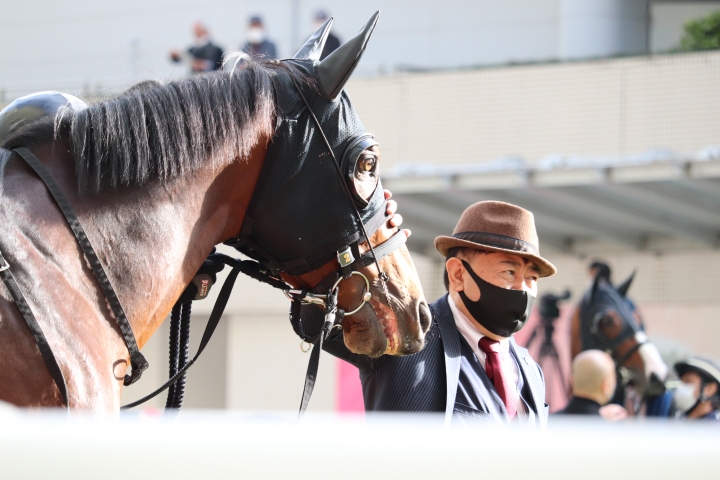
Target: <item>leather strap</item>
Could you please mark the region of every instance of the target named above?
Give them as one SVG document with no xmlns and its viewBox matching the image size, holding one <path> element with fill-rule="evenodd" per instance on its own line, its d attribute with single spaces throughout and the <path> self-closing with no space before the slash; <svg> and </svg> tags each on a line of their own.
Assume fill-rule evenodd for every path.
<svg viewBox="0 0 720 480">
<path fill-rule="evenodd" d="M 375 258 L 379 260 L 385 257 L 406 243 L 407 237 L 402 229 L 399 229 L 392 237 L 381 244 L 375 247 L 375 257 L 369 251 L 360 256 L 360 258 L 355 261 L 353 265 L 356 270 L 370 265 L 375 262 Z"/>
<path fill-rule="evenodd" d="M 13 149 L 33 170 L 45 184 L 48 190 L 65 217 L 90 265 L 93 272 L 111 308 L 122 334 L 129 352 L 132 370 L 130 374 L 125 376 L 124 385 L 129 385 L 135 382 L 140 378 L 143 371 L 149 367 L 148 362 L 140 352 L 133 332 L 128 319 L 104 269 L 74 211 L 58 185 L 40 161 L 25 147 Z"/>
<path fill-rule="evenodd" d="M 335 322 L 337 310 L 337 290 L 328 294 L 327 307 L 327 312 L 321 332 L 314 344 L 309 361 L 299 411 L 298 419 L 301 419 L 307 408 L 316 382 L 319 365 L 319 358 L 324 339 L 327 338 Z"/>
<path fill-rule="evenodd" d="M 0 251 L 0 275 L 16 305 L 21 313 L 34 339 L 48 370 L 59 389 L 66 407 L 69 410 L 69 400 L 66 382 L 62 372 L 42 330 L 11 272 L 9 265 Z"/>
</svg>

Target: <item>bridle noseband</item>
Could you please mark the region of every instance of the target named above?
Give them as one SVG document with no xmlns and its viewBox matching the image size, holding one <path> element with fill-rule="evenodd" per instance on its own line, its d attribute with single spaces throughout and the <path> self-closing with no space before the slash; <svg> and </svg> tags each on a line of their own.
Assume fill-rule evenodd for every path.
<svg viewBox="0 0 720 480">
<path fill-rule="evenodd" d="M 328 303 L 327 299 L 329 294 L 315 294 L 301 290 L 293 289 L 284 291 L 284 294 L 292 301 L 299 301 L 303 305 L 317 305 L 326 308 Z M 344 312 L 345 317 L 350 316 L 358 312 L 372 297 L 370 290 L 370 283 L 367 277 L 362 272 L 354 271 L 350 275 L 357 275 L 362 277 L 365 283 L 366 289 L 362 297 L 362 301 L 358 307 L 348 312 Z M 338 286 L 344 278 L 340 277 L 331 288 L 329 292 L 335 292 L 334 295 L 339 295 L 339 291 Z"/>
</svg>

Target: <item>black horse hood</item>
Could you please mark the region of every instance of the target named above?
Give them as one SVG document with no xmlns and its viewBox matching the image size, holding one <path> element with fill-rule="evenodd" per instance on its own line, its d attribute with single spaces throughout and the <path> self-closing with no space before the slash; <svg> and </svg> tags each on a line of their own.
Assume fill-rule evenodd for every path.
<svg viewBox="0 0 720 480">
<path fill-rule="evenodd" d="M 583 297 L 580 308 L 581 324 L 581 334 L 583 349 L 614 350 L 621 342 L 634 335 L 638 330 L 635 323 L 632 310 L 627 300 L 609 283 L 602 281 L 588 291 Z M 622 329 L 618 336 L 613 339 L 606 338 L 603 334 L 596 329 L 595 323 L 609 310 L 614 310 L 622 320 Z"/>
<path fill-rule="evenodd" d="M 336 256 L 337 252 L 362 239 L 356 208 L 369 233 L 374 232 L 384 220 L 385 201 L 381 184 L 378 179 L 372 194 L 363 200 L 349 198 L 346 189 L 351 190 L 351 175 L 362 151 L 377 144 L 361 123 L 343 86 L 359 59 L 377 20 L 377 13 L 360 33 L 322 62 L 315 59 L 315 53 L 329 30 L 330 21 L 320 28 L 303 49 L 312 50 L 307 58 L 282 60 L 287 69 L 279 69 L 274 81 L 278 116 L 276 126 L 238 241 L 232 243 L 242 252 L 265 263 L 273 269 L 297 275 L 316 269 Z M 323 86 L 332 85 L 330 90 Z"/>
</svg>

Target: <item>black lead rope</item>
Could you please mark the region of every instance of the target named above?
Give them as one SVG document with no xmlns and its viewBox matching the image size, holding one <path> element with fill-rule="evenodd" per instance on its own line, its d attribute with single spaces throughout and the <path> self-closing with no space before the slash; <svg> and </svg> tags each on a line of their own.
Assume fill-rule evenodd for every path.
<svg viewBox="0 0 720 480">
<path fill-rule="evenodd" d="M 69 409 L 69 400 L 66 382 L 62 372 L 42 330 L 24 297 L 15 279 L 10 270 L 10 266 L 0 252 L 0 276 L 5 284 L 16 305 L 20 311 L 34 339 L 48 370 L 59 389 L 62 396 L 66 409 Z"/>
<path fill-rule="evenodd" d="M 169 378 L 172 378 L 182 368 L 188 363 L 189 357 L 190 329 L 190 324 L 192 301 L 182 303 L 178 302 L 174 307 L 171 314 L 169 356 Z M 175 409 L 179 410 L 182 406 L 184 398 L 187 372 L 177 379 L 177 381 L 168 388 L 168 396 L 165 407 L 166 409 Z"/>
<path fill-rule="evenodd" d="M 148 363 L 140 352 L 129 321 L 111 283 L 86 234 L 70 204 L 53 178 L 41 162 L 25 147 L 13 149 L 31 168 L 43 182 L 66 219 L 94 274 L 111 308 L 122 334 L 129 352 L 132 370 L 130 374 L 125 376 L 123 385 L 129 385 L 135 382 L 140 378 L 143 371 L 148 368 Z"/>
</svg>

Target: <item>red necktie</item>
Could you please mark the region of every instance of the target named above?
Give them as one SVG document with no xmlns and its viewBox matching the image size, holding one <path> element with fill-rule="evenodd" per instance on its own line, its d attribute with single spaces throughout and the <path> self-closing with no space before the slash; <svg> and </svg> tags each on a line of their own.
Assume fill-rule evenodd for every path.
<svg viewBox="0 0 720 480">
<path fill-rule="evenodd" d="M 511 380 L 509 374 L 503 372 L 502 365 L 504 360 L 509 353 L 498 341 L 486 337 L 482 337 L 479 342 L 479 347 L 486 355 L 486 364 L 485 369 L 489 378 L 493 383 L 500 397 L 504 403 L 510 418 L 514 418 L 517 412 L 517 404 L 518 398 L 517 391 L 517 387 Z"/>
</svg>

